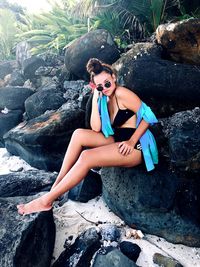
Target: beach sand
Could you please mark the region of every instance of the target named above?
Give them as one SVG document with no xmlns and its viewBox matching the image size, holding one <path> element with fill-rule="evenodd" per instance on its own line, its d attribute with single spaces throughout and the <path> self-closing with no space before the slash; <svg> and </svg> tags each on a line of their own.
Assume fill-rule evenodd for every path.
<svg viewBox="0 0 200 267">
<path fill-rule="evenodd" d="M 103 223 L 110 223 L 115 225 L 122 229 L 122 241 L 126 240 L 135 243 L 140 246 L 141 250 L 142 250 L 138 259 L 137 264 L 142 267 L 150 267 L 159 266 L 153 263 L 153 257 L 154 253 L 160 253 L 163 255 L 172 257 L 179 261 L 184 267 L 200 267 L 200 248 L 187 247 L 181 244 L 173 244 L 168 242 L 164 239 L 153 235 L 145 234 L 143 239 L 126 238 L 125 233 L 130 228 L 117 216 L 112 212 L 110 210 L 105 203 L 102 197 L 98 197 L 93 199 L 86 203 L 76 202 L 69 200 L 61 207 L 54 207 L 54 217 L 56 225 L 56 238 L 54 252 L 53 254 L 54 260 L 57 259 L 60 254 L 64 249 L 63 244 L 64 246 L 65 241 L 69 236 L 73 236 L 71 243 L 73 243 L 78 235 L 85 230 L 91 227 L 95 227 L 95 224 L 90 223 L 84 219 L 87 219 L 95 223 L 99 221 Z M 84 218 L 82 218 L 79 214 L 80 213 Z"/>
</svg>

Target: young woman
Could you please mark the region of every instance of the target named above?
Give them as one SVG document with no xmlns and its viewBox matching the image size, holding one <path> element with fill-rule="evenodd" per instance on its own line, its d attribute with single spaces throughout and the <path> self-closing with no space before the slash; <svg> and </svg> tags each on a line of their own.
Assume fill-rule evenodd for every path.
<svg viewBox="0 0 200 267">
<path fill-rule="evenodd" d="M 83 179 L 91 168 L 100 167 L 116 166 L 127 167 L 133 167 L 139 165 L 144 159 L 148 170 L 152 170 L 157 162 L 157 153 L 155 141 L 152 135 L 148 129 L 150 123 L 158 122 L 155 117 L 150 108 L 145 105 L 136 94 L 124 87 L 117 84 L 117 78 L 115 73 L 111 66 L 104 63 L 97 59 L 90 59 L 87 65 L 87 71 L 89 72 L 93 88 L 93 93 L 91 117 L 90 121 L 91 129 L 79 129 L 75 130 L 72 136 L 65 155 L 62 166 L 55 182 L 49 192 L 42 196 L 26 204 L 21 204 L 17 206 L 19 214 L 28 214 L 41 211 L 46 211 L 51 209 L 54 201 L 61 195 L 75 186 Z M 91 148 L 83 151 L 84 147 Z"/>
</svg>

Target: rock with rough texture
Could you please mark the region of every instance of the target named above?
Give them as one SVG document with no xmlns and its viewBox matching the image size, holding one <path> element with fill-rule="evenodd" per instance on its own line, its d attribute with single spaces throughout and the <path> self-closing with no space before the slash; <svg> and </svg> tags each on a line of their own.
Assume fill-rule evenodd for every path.
<svg viewBox="0 0 200 267">
<path fill-rule="evenodd" d="M 91 267 L 114 267 L 112 266 L 119 267 L 134 267 L 138 266 L 131 260 L 122 253 L 118 249 L 110 247 L 106 247 L 108 248 L 101 248 L 100 251 L 97 252 L 93 260 Z"/>
<path fill-rule="evenodd" d="M 13 73 L 12 71 L 11 77 L 9 83 L 10 86 L 23 86 L 25 81 L 25 77 L 18 71 L 16 69 Z"/>
<path fill-rule="evenodd" d="M 4 146 L 4 144 L 3 135 L 11 129 L 15 127 L 17 125 L 22 121 L 22 111 L 20 110 L 10 110 L 9 112 L 5 114 L 1 112 L 0 113 L 0 145 L 1 143 L 3 148 Z M 0 146 L 1 148 L 1 144 Z"/>
<path fill-rule="evenodd" d="M 0 89 L 0 109 L 8 108 L 10 110 L 22 110 L 24 113 L 24 103 L 27 98 L 33 94 L 33 90 L 29 89 L 30 88 L 18 87 L 6 87 Z"/>
<path fill-rule="evenodd" d="M 119 52 L 114 42 L 112 37 L 109 32 L 103 29 L 97 29 L 99 30 L 91 31 L 84 35 L 75 41 L 66 49 L 65 58 L 65 63 L 66 67 L 70 72 L 74 74 L 80 78 L 88 78 L 88 75 L 86 71 L 86 65 L 89 59 L 94 57 L 99 59 L 109 64 L 111 64 L 116 61 L 119 57 Z"/>
<path fill-rule="evenodd" d="M 89 172 L 87 175 L 84 180 L 83 180 L 76 186 L 70 190 L 68 195 L 69 199 L 82 202 L 87 202 L 92 199 L 101 194 L 102 190 L 102 183 L 100 175 L 98 173 L 91 171 L 89 171 Z"/>
<path fill-rule="evenodd" d="M 200 167 L 200 108 L 194 108 L 196 109 L 177 113 L 170 118 L 169 118 L 167 122 L 163 123 L 163 131 L 166 138 L 168 138 L 168 145 L 169 155 L 168 155 L 170 167 L 171 170 L 177 172 L 182 181 L 179 185 L 177 192 L 176 198 L 176 202 L 178 206 L 179 213 L 186 218 L 196 223 L 197 225 L 200 224 L 200 195 L 199 191 L 200 181 L 199 179 Z"/>
<path fill-rule="evenodd" d="M 116 225 L 112 224 L 103 224 L 99 226 L 100 230 L 101 238 L 102 236 L 102 241 L 108 241 L 112 242 L 115 241 L 117 242 L 119 240 L 120 236 L 120 232 Z"/>
<path fill-rule="evenodd" d="M 1 198 L 0 201 L 0 223 L 1 227 L 0 234 L 0 266 L 5 267 L 14 267 L 12 266 L 20 267 L 24 266 L 29 267 L 33 267 L 50 266 L 54 246 L 55 238 L 55 226 L 52 211 L 37 213 L 33 215 L 27 215 L 24 217 L 17 213 L 16 204 L 14 198 L 9 201 L 5 199 Z"/>
<path fill-rule="evenodd" d="M 76 239 L 74 244 L 66 248 L 66 250 L 62 252 L 58 259 L 52 266 L 53 267 L 64 267 L 62 266 L 69 267 L 71 266 L 76 267 L 91 267 L 90 262 L 92 258 L 94 253 L 101 247 L 100 238 L 95 228 L 90 228 L 84 232 Z M 106 266 L 105 264 L 104 267 Z"/>
<path fill-rule="evenodd" d="M 199 222 L 200 222 L 198 213 L 200 200 L 199 194 L 194 187 L 200 188 L 199 179 L 188 181 L 190 186 L 186 196 L 184 192 L 185 179 L 170 171 L 168 169 L 165 165 L 160 163 L 155 171 L 147 172 L 144 165 L 132 168 L 114 168 L 114 167 L 102 169 L 103 196 L 109 208 L 121 218 L 130 226 L 148 233 L 164 237 L 169 241 L 173 243 L 181 243 L 190 246 L 200 246 L 200 233 Z M 190 197 L 195 198 L 196 202 L 193 201 L 193 205 L 184 206 L 183 208 L 180 207 L 183 202 Z M 188 216 L 189 211 L 190 212 L 197 217 L 192 218 Z M 180 193 L 183 199 L 180 198 Z"/>
<path fill-rule="evenodd" d="M 159 253 L 155 253 L 153 256 L 153 261 L 156 265 L 157 264 L 162 267 L 162 266 L 167 267 L 183 267 L 183 265 L 181 264 L 176 260 L 172 258 L 164 256 L 163 255 Z"/>
<path fill-rule="evenodd" d="M 62 163 L 63 157 L 72 134 L 75 129 L 80 128 L 84 128 L 84 123 L 85 113 L 83 110 L 71 108 L 69 107 L 67 110 L 61 109 L 55 112 L 53 111 L 28 121 L 20 124 L 14 128 L 4 135 L 5 146 L 10 153 L 21 157 L 32 166 L 41 169 L 52 171 L 59 170 Z"/>
<path fill-rule="evenodd" d="M 158 117 L 167 117 L 179 111 L 196 108 L 195 107 L 199 106 L 200 100 L 200 86 L 199 88 L 200 80 L 199 70 L 197 67 L 186 64 L 175 63 L 168 60 L 162 59 L 162 55 L 159 47 L 152 44 L 146 43 L 144 44 L 135 44 L 131 50 L 121 56 L 121 57 L 113 66 L 118 72 L 119 82 L 132 90 L 144 101 L 151 107 Z M 135 56 L 135 50 L 140 51 Z"/>
<path fill-rule="evenodd" d="M 171 166 L 174 169 L 191 173 L 196 173 L 196 174 L 200 173 L 200 108 L 198 107 L 193 110 L 190 110 L 174 114 L 171 118 L 169 118 L 168 122 L 163 128 L 165 135 L 169 140 L 169 155 Z"/>
<path fill-rule="evenodd" d="M 23 73 L 26 79 L 30 79 L 31 81 L 35 79 L 36 78 L 35 73 L 35 72 L 39 67 L 44 66 L 46 65 L 44 60 L 42 58 L 35 56 L 31 56 L 33 57 L 28 58 L 23 61 L 23 69 L 22 67 Z"/>
<path fill-rule="evenodd" d="M 140 254 L 141 250 L 141 249 L 138 245 L 131 242 L 125 241 L 124 241 L 120 243 L 120 249 L 123 254 L 127 256 L 127 257 L 135 262 L 136 262 Z"/>
<path fill-rule="evenodd" d="M 181 21 L 173 23 L 163 24 L 158 27 L 156 31 L 156 36 L 157 42 L 163 46 L 166 50 L 167 54 L 169 55 L 171 59 L 177 62 L 183 63 L 187 63 L 200 65 L 200 19 L 191 18 L 191 19 Z"/>
<path fill-rule="evenodd" d="M 0 175 L 0 196 L 3 197 L 9 197 L 22 196 L 33 195 L 42 191 L 49 191 L 56 178 L 56 174 L 39 170 L 28 170 L 30 171 L 23 172 L 4 174 L 6 175 Z"/>
<path fill-rule="evenodd" d="M 47 111 L 48 110 L 56 110 L 64 104 L 66 100 L 65 99 L 63 96 L 63 93 L 55 89 L 49 89 L 47 90 L 41 90 L 35 93 L 28 98 L 25 102 L 25 108 L 26 114 L 28 117 L 28 119 L 32 119 L 37 117 L 41 115 Z"/>
</svg>

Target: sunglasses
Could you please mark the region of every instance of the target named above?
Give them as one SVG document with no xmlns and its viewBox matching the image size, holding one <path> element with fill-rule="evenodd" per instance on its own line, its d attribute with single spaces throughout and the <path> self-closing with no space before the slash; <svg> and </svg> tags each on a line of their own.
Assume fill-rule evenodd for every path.
<svg viewBox="0 0 200 267">
<path fill-rule="evenodd" d="M 110 81 L 106 81 L 104 85 L 99 85 L 95 88 L 99 91 L 103 91 L 104 88 L 110 88 L 111 86 L 111 82 Z"/>
</svg>

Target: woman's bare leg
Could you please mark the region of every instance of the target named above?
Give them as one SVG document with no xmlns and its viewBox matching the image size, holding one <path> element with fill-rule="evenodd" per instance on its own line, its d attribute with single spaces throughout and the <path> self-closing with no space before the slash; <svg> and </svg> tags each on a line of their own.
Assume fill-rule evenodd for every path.
<svg viewBox="0 0 200 267">
<path fill-rule="evenodd" d="M 102 166 L 106 167 L 111 166 L 117 166 L 132 167 L 137 165 L 142 162 L 142 156 L 140 151 L 134 149 L 132 153 L 126 156 L 119 153 L 118 148 L 118 143 L 112 144 L 83 151 L 77 161 L 60 182 L 48 193 L 43 196 L 24 205 L 18 206 L 18 212 L 21 214 L 27 214 L 47 210 L 51 208 L 53 201 L 64 193 L 72 188 L 78 184 L 85 176 L 90 169 L 95 167 Z"/>
<path fill-rule="evenodd" d="M 102 133 L 98 133 L 92 130 L 86 129 L 79 129 L 75 130 L 72 136 L 65 155 L 61 168 L 55 182 L 54 183 L 51 189 L 52 190 L 62 179 L 71 168 L 74 164 L 80 155 L 81 152 L 84 147 L 97 147 L 110 144 L 114 142 L 114 141 L 113 137 L 105 138 L 103 134 Z"/>
</svg>

